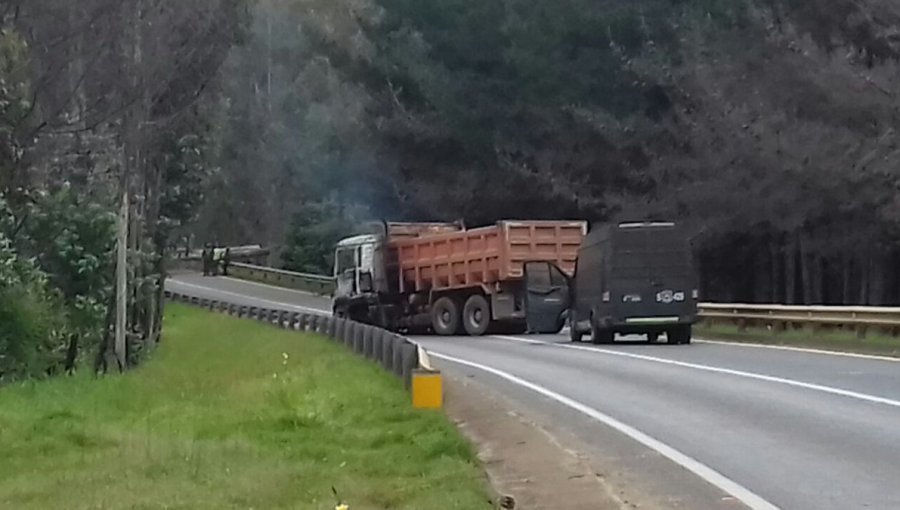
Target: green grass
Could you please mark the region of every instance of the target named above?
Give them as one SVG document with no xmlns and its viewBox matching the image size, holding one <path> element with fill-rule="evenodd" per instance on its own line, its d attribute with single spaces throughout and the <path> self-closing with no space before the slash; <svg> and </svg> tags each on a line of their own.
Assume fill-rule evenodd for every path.
<svg viewBox="0 0 900 510">
<path fill-rule="evenodd" d="M 164 343 L 142 368 L 126 375 L 97 378 L 85 375 L 0 388 L 0 509 L 334 509 L 333 485 L 352 509 L 490 509 L 484 477 L 470 447 L 441 413 L 414 411 L 399 380 L 326 340 L 171 304 L 166 317 Z"/>
<path fill-rule="evenodd" d="M 737 326 L 716 324 L 714 325 L 700 325 L 696 327 L 695 336 L 700 338 L 740 342 L 811 348 L 900 357 L 900 338 L 893 337 L 873 332 L 868 333 L 864 338 L 857 338 L 855 332 L 832 329 L 825 329 L 817 331 L 810 329 L 791 329 L 774 333 L 766 329 L 758 328 L 748 328 L 741 332 Z"/>
</svg>

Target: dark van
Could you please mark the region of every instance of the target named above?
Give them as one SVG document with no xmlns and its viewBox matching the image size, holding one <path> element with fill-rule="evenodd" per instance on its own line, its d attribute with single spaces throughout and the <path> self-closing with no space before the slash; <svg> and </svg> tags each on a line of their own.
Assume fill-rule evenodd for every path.
<svg viewBox="0 0 900 510">
<path fill-rule="evenodd" d="M 602 226 L 595 229 L 587 235 L 579 252 L 573 286 L 569 323 L 572 341 L 581 341 L 585 334 L 590 333 L 593 343 L 600 344 L 613 342 L 616 334 L 645 334 L 652 343 L 664 332 L 671 344 L 689 344 L 697 313 L 698 290 L 689 238 L 674 222 L 644 222 Z"/>
</svg>

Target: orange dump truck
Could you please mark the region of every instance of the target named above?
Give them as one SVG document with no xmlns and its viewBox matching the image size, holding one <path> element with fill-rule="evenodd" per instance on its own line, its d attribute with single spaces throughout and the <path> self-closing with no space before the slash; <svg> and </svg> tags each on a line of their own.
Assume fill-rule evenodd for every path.
<svg viewBox="0 0 900 510">
<path fill-rule="evenodd" d="M 561 330 L 570 301 L 569 280 L 574 271 L 578 250 L 587 230 L 587 223 L 578 221 L 501 221 L 494 225 L 473 229 L 452 223 L 382 223 L 377 233 L 349 238 L 338 243 L 335 254 L 336 289 L 333 304 L 334 314 L 396 330 L 429 330 L 442 335 L 480 335 L 492 328 L 549 333 Z"/>
</svg>

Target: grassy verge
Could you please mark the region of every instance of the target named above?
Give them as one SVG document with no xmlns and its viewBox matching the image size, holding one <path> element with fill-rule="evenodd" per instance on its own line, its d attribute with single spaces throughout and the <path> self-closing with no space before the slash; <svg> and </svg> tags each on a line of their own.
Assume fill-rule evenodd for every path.
<svg viewBox="0 0 900 510">
<path fill-rule="evenodd" d="M 469 446 L 441 413 L 413 411 L 400 381 L 325 340 L 173 305 L 167 311 L 164 344 L 144 367 L 128 375 L 97 379 L 86 375 L 0 388 L 0 508 L 31 509 L 334 509 L 333 485 L 352 509 L 488 509 L 486 483 Z"/>
<path fill-rule="evenodd" d="M 760 328 L 749 328 L 741 332 L 737 326 L 715 324 L 715 325 L 698 325 L 695 334 L 699 338 L 751 343 L 811 348 L 900 357 L 900 338 L 873 333 L 868 333 L 864 339 L 857 338 L 855 333 L 851 331 L 831 330 L 793 329 L 776 333 Z"/>
</svg>

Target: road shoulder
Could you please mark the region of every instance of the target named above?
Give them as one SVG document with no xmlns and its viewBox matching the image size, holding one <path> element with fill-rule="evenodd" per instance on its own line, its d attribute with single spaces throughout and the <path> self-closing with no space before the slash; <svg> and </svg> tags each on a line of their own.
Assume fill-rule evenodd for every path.
<svg viewBox="0 0 900 510">
<path fill-rule="evenodd" d="M 546 430 L 517 412 L 505 398 L 488 390 L 482 383 L 451 376 L 446 378 L 447 413 L 460 429 L 476 446 L 479 458 L 484 465 L 492 485 L 503 496 L 511 496 L 515 501 L 515 508 L 545 509 L 564 508 L 571 510 L 612 510 L 638 508 L 617 496 L 613 488 L 578 454 L 568 449 Z"/>
</svg>

